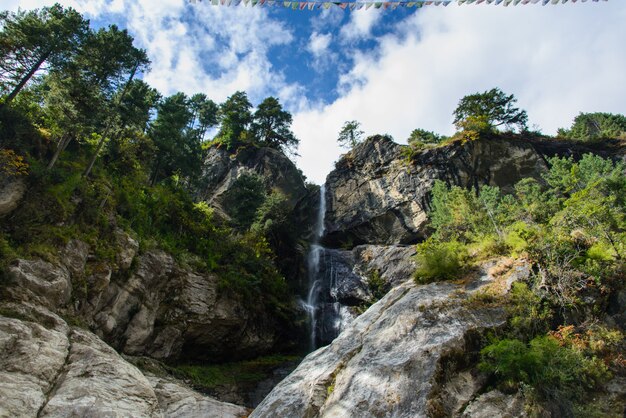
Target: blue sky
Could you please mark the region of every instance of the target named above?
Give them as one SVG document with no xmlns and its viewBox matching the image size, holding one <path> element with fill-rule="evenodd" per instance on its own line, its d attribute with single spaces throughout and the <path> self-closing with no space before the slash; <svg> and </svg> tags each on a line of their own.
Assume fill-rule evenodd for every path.
<svg viewBox="0 0 626 418">
<path fill-rule="evenodd" d="M 203 92 L 218 103 L 237 90 L 245 90 L 255 105 L 269 95 L 277 96 L 294 117 L 294 131 L 301 141 L 297 162 L 312 182 L 321 183 L 343 150 L 336 145 L 337 133 L 345 120 L 359 120 L 366 134 L 389 133 L 399 142 L 404 142 L 412 129 L 420 127 L 444 134 L 453 133 L 452 113 L 459 99 L 468 94 L 497 87 L 519 98 L 518 105 L 528 111 L 530 122 L 549 134 L 566 125 L 581 111 L 600 111 L 626 114 L 626 0 L 616 0 L 547 6 L 533 5 L 510 7 L 487 5 L 448 6 L 413 9 L 344 11 L 340 9 L 295 11 L 290 9 L 210 6 L 206 1 L 193 4 L 180 0 L 59 0 L 86 14 L 95 25 L 117 24 L 128 29 L 140 47 L 146 48 L 152 61 L 152 70 L 144 76 L 145 80 L 165 94 L 183 91 L 188 94 Z M 32 8 L 52 4 L 51 0 L 0 0 L 0 9 Z"/>
</svg>

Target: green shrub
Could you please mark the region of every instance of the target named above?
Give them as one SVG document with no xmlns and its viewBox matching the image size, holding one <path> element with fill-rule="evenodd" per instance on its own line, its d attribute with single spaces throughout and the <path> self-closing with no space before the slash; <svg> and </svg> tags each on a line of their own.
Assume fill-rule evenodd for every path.
<svg viewBox="0 0 626 418">
<path fill-rule="evenodd" d="M 553 313 L 546 301 L 543 300 L 536 294 L 524 283 L 520 282 L 515 282 L 512 287 L 507 297 L 507 312 L 509 315 L 510 334 L 520 339 L 527 340 L 541 333 L 545 333 L 549 326 Z"/>
<path fill-rule="evenodd" d="M 417 251 L 416 260 L 418 267 L 414 274 L 415 280 L 419 283 L 428 283 L 434 281 L 451 279 L 457 277 L 458 279 L 468 266 L 468 256 L 466 246 L 456 241 L 448 242 L 440 242 L 430 239 L 417 246 Z"/>
<path fill-rule="evenodd" d="M 368 287 L 372 295 L 372 303 L 377 301 L 381 299 L 386 293 L 387 289 L 387 284 L 383 278 L 382 278 L 378 269 L 373 269 L 367 277 L 367 281 Z"/>
<path fill-rule="evenodd" d="M 523 383 L 532 386 L 543 400 L 552 401 L 566 405 L 572 401 L 576 400 L 588 391 L 596 388 L 610 377 L 606 366 L 600 361 L 594 358 L 589 358 L 577 351 L 560 345 L 557 339 L 550 336 L 541 336 L 535 338 L 528 344 L 516 339 L 504 339 L 494 342 L 481 350 L 482 360 L 479 366 L 481 370 L 494 374 L 500 384 L 507 386 Z"/>
</svg>

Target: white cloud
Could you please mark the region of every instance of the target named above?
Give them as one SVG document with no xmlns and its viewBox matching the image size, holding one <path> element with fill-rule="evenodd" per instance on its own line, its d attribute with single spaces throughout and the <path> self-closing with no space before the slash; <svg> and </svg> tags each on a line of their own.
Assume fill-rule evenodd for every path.
<svg viewBox="0 0 626 418">
<path fill-rule="evenodd" d="M 328 52 L 328 49 L 332 39 L 332 34 L 330 33 L 322 34 L 317 32 L 313 32 L 309 39 L 309 44 L 307 49 L 316 57 Z"/>
<path fill-rule="evenodd" d="M 379 21 L 382 15 L 380 9 L 373 9 L 373 10 L 354 12 L 356 13 L 351 13 L 349 23 L 341 28 L 340 34 L 344 41 L 352 41 L 362 39 L 366 39 L 371 36 L 371 32 L 374 27 Z"/>
<path fill-rule="evenodd" d="M 321 73 L 328 70 L 336 63 L 339 58 L 338 54 L 332 50 L 333 35 L 330 33 L 323 33 L 313 32 L 309 38 L 307 49 L 310 53 L 312 57 L 311 66 L 316 72 Z"/>
<path fill-rule="evenodd" d="M 282 74 L 273 67 L 268 55 L 271 48 L 288 44 L 293 41 L 293 34 L 283 23 L 272 18 L 267 8 L 213 7 L 206 2 L 191 4 L 183 0 L 79 0 L 60 0 L 64 4 L 75 8 L 89 17 L 109 22 L 120 21 L 135 38 L 136 45 L 146 49 L 151 62 L 151 71 L 143 78 L 166 95 L 181 91 L 190 94 L 202 92 L 217 101 L 221 101 L 237 90 L 245 90 L 254 102 L 270 94 L 277 95 L 287 105 L 302 106 L 303 100 L 294 93 L 302 89 L 297 85 L 289 85 Z M 53 4 L 56 0 L 9 0 L 8 9 L 29 8 L 41 7 Z"/>
<path fill-rule="evenodd" d="M 274 70 L 268 56 L 270 48 L 290 43 L 294 36 L 281 23 L 270 18 L 266 9 L 212 7 L 204 2 L 193 5 L 186 4 L 181 0 L 169 0 L 169 4 L 159 2 L 157 6 L 152 0 L 141 0 L 129 2 L 130 15 L 127 22 L 138 43 L 146 48 L 153 63 L 152 70 L 144 79 L 167 95 L 179 90 L 188 93 L 203 92 L 215 100 L 221 101 L 237 90 L 243 90 L 256 99 L 284 88 L 286 83 L 281 74 Z"/>
<path fill-rule="evenodd" d="M 336 144 L 337 133 L 345 120 L 359 120 L 367 134 L 390 133 L 399 141 L 404 141 L 412 129 L 419 127 L 447 134 L 453 130 L 451 113 L 464 95 L 497 87 L 519 98 L 518 105 L 528 111 L 531 124 L 536 123 L 546 132 L 554 133 L 558 127 L 568 126 L 579 111 L 603 111 L 626 114 L 626 49 L 622 46 L 626 35 L 626 2 L 609 2 L 543 7 L 532 5 L 506 8 L 493 6 L 443 7 L 424 8 L 398 25 L 394 33 L 381 38 L 377 50 L 355 54 L 352 70 L 342 76 L 342 95 L 333 103 L 299 112 L 294 117 L 294 130 L 301 141 L 299 165 L 313 181 L 322 182 L 340 152 Z"/>
<path fill-rule="evenodd" d="M 278 96 L 287 108 L 294 110 L 294 131 L 301 141 L 299 165 L 313 181 L 322 182 L 341 150 L 336 146 L 336 136 L 344 120 L 360 120 L 367 134 L 389 133 L 402 142 L 416 126 L 449 135 L 452 131 L 452 113 L 459 99 L 467 94 L 498 87 L 519 98 L 518 105 L 528 111 L 531 125 L 535 122 L 549 134 L 566 125 L 581 111 L 626 112 L 626 49 L 622 46 L 626 35 L 626 2 L 617 0 L 605 3 L 592 2 L 543 7 L 535 5 L 513 7 L 479 6 L 423 8 L 395 25 L 391 33 L 378 39 L 373 50 L 348 52 L 348 60 L 340 59 L 332 41 L 348 43 L 369 36 L 384 14 L 374 9 L 351 12 L 349 22 L 331 38 L 347 14 L 336 7 L 312 16 L 311 21 L 316 38 L 303 33 L 303 43 L 333 65 L 313 64 L 321 75 L 351 66 L 340 74 L 339 98 L 330 104 L 308 103 L 303 86 L 287 80 L 269 59 L 271 49 L 292 46 L 295 35 L 286 23 L 276 20 L 267 8 L 213 7 L 204 2 L 192 5 L 180 0 L 62 0 L 92 18 L 104 21 L 123 21 L 140 46 L 146 48 L 153 63 L 146 80 L 167 95 L 179 90 L 188 93 L 203 92 L 218 102 L 237 90 L 246 90 L 255 103 L 269 94 Z M 52 5 L 56 0 L 4 0 L 3 7 L 11 10 Z"/>
</svg>

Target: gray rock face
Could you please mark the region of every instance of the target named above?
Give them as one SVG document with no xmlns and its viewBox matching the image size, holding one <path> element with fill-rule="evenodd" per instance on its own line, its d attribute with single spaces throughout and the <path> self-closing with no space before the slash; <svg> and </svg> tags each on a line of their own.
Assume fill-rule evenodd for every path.
<svg viewBox="0 0 626 418">
<path fill-rule="evenodd" d="M 108 416 L 121 417 L 125 416 L 148 417 L 158 415 L 159 405 L 151 385 L 139 370 L 125 361 L 110 347 L 89 332 L 74 328 L 69 336 L 70 352 L 61 374 L 54 387 L 50 398 L 42 410 L 40 416 L 47 417 L 61 417 Z"/>
<path fill-rule="evenodd" d="M 26 181 L 22 178 L 18 177 L 14 177 L 9 179 L 0 179 L 0 217 L 4 216 L 15 210 L 26 193 L 27 188 Z"/>
<path fill-rule="evenodd" d="M 292 161 L 280 152 L 271 148 L 249 148 L 240 150 L 236 156 L 222 148 L 211 147 L 204 162 L 203 175 L 204 186 L 199 194 L 199 198 L 207 202 L 228 218 L 228 208 L 223 206 L 223 201 L 227 193 L 232 187 L 235 181 L 244 173 L 254 173 L 263 178 L 268 191 L 273 189 L 282 192 L 289 200 L 292 210 L 296 204 L 308 194 L 301 174 Z"/>
<path fill-rule="evenodd" d="M 334 245 L 383 244 L 402 244 L 413 243 L 425 236 L 429 194 L 435 180 L 439 179 L 464 187 L 476 187 L 481 184 L 490 184 L 509 190 L 513 184 L 525 177 L 538 177 L 547 167 L 543 158 L 529 142 L 508 140 L 480 140 L 463 144 L 455 143 L 445 147 L 425 150 L 410 164 L 405 163 L 402 153 L 404 146 L 383 137 L 374 137 L 361 144 L 339 160 L 334 171 L 328 175 L 326 183 L 327 196 L 326 227 L 326 241 Z"/>
<path fill-rule="evenodd" d="M 359 317 L 328 346 L 317 350 L 306 357 L 296 370 L 278 385 L 253 412 L 251 417 L 352 417 L 375 416 L 404 417 L 428 416 L 434 410 L 460 410 L 462 404 L 472 397 L 480 385 L 476 384 L 470 394 L 453 388 L 460 384 L 442 382 L 442 370 L 454 371 L 455 358 L 466 356 L 471 349 L 473 336 L 505 324 L 505 313 L 501 308 L 472 303 L 470 295 L 487 289 L 491 292 L 508 292 L 509 274 L 492 276 L 487 265 L 480 276 L 466 284 L 440 283 L 419 286 L 410 281 L 396 287 Z M 525 269 L 514 266 L 510 269 L 515 276 Z M 444 390 L 458 395 L 442 397 Z"/>
<path fill-rule="evenodd" d="M 364 305 L 371 304 L 381 291 L 383 292 L 398 284 L 410 279 L 415 268 L 412 257 L 415 253 L 414 247 L 386 246 L 374 246 L 362 245 L 350 251 L 314 247 L 314 254 L 317 258 L 314 264 L 316 281 L 312 291 L 316 293 L 311 299 L 315 304 L 315 328 L 316 344 L 323 345 L 330 343 L 357 315 L 358 310 L 362 309 Z M 382 288 L 373 289 L 370 280 L 376 277 L 381 282 L 376 285 Z"/>
<path fill-rule="evenodd" d="M 154 358 L 172 360 L 181 356 L 214 361 L 239 356 L 253 355 L 267 350 L 273 346 L 276 337 L 274 323 L 263 313 L 254 313 L 240 300 L 218 291 L 218 278 L 210 274 L 200 275 L 180 268 L 171 256 L 161 251 L 152 251 L 138 257 L 136 271 L 130 277 L 111 281 L 102 292 L 93 314 L 93 325 L 100 336 L 125 353 L 133 355 L 148 355 Z"/>
<path fill-rule="evenodd" d="M 505 417 L 515 418 L 527 416 L 524 409 L 525 402 L 523 398 L 520 394 L 512 395 L 506 395 L 496 390 L 483 394 L 474 401 L 469 404 L 462 416 L 468 418 L 482 418 Z"/>
<path fill-rule="evenodd" d="M 115 235 L 117 244 L 120 250 L 116 255 L 116 261 L 119 268 L 123 270 L 129 269 L 139 249 L 139 243 L 124 231 L 119 229 L 115 231 Z"/>
<path fill-rule="evenodd" d="M 58 266 L 39 259 L 33 260 L 20 260 L 15 261 L 7 270 L 10 286 L 8 290 L 12 300 L 17 300 L 32 301 L 44 306 L 52 308 L 57 308 L 67 304 L 70 300 L 72 292 L 72 285 L 68 269 L 63 266 Z"/>
<path fill-rule="evenodd" d="M 355 258 L 355 269 L 363 275 L 370 275 L 375 271 L 386 284 L 390 288 L 399 285 L 412 277 L 417 266 L 413 259 L 416 254 L 415 246 L 390 246 L 368 245 L 362 245 L 354 248 L 353 251 Z"/>
<path fill-rule="evenodd" d="M 246 415 L 246 408 L 220 402 L 192 391 L 177 381 L 145 376 L 134 366 L 126 361 L 114 350 L 90 332 L 76 328 L 71 329 L 61 318 L 44 308 L 27 304 L 3 303 L 0 319 L 0 349 L 3 355 L 0 359 L 0 416 L 13 417 L 170 417 L 212 417 L 239 418 Z"/>
<path fill-rule="evenodd" d="M 415 253 L 414 247 L 364 245 L 355 247 L 352 251 L 313 247 L 318 261 L 314 263 L 316 283 L 313 287 L 314 296 L 308 298 L 315 303 L 315 322 L 314 320 L 316 345 L 325 345 L 331 342 L 358 314 L 363 307 L 372 303 L 390 288 L 411 278 L 416 266 L 412 258 Z M 372 283 L 373 279 L 377 279 L 379 283 Z"/>
<path fill-rule="evenodd" d="M 47 312 L 42 315 L 40 308 L 35 316 L 37 322 L 26 321 L 15 318 L 0 316 L 0 377 L 0 416 L 7 417 L 35 417 L 46 401 L 48 394 L 52 389 L 55 382 L 69 352 L 68 327 L 63 320 L 51 313 Z M 10 311 L 21 317 L 31 311 L 28 307 L 3 304 L 3 312 Z M 50 327 L 44 327 L 39 322 L 44 320 Z"/>
<path fill-rule="evenodd" d="M 248 412 L 246 408 L 226 402 L 220 402 L 191 390 L 174 381 L 152 376 L 148 378 L 156 394 L 164 418 L 241 418 L 247 416 Z"/>
<path fill-rule="evenodd" d="M 137 242 L 121 231 L 117 234 L 121 249 L 113 263 L 90 260 L 88 244 L 72 239 L 59 253 L 59 260 L 56 264 L 38 259 L 30 260 L 17 259 L 7 270 L 8 282 L 4 289 L 8 300 L 27 302 L 79 318 L 101 338 L 118 350 L 131 355 L 145 355 L 164 360 L 175 360 L 182 357 L 215 361 L 260 355 L 272 348 L 277 340 L 278 328 L 267 312 L 254 307 L 218 288 L 219 278 L 212 274 L 199 274 L 179 266 L 170 255 L 162 251 L 151 251 L 136 257 Z M 136 267 L 131 273 L 121 267 L 130 267 L 135 259 Z M 73 299 L 73 288 L 80 291 Z"/>
</svg>

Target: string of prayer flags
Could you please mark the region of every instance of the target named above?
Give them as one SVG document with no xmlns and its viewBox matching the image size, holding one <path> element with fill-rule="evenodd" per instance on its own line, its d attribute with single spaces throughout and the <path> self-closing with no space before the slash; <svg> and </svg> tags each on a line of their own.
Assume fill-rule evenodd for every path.
<svg viewBox="0 0 626 418">
<path fill-rule="evenodd" d="M 279 7 L 290 8 L 294 10 L 302 10 L 327 9 L 334 7 L 338 7 L 344 10 L 367 10 L 371 8 L 380 9 L 395 9 L 399 7 L 410 8 L 420 8 L 424 6 L 448 6 L 455 3 L 459 5 L 477 5 L 481 4 L 488 5 L 495 5 L 512 6 L 534 4 L 549 5 L 555 5 L 568 3 L 605 2 L 609 0 L 423 0 L 401 1 L 362 1 L 358 0 L 354 1 L 342 2 L 332 1 L 334 2 L 316 0 L 308 1 L 252 0 L 204 0 L 206 3 L 217 6 L 272 7 Z M 189 0 L 191 4 L 201 3 L 203 0 Z"/>
</svg>

